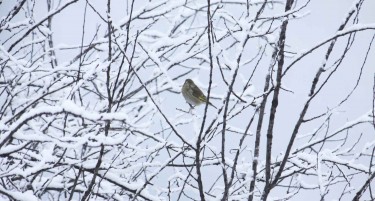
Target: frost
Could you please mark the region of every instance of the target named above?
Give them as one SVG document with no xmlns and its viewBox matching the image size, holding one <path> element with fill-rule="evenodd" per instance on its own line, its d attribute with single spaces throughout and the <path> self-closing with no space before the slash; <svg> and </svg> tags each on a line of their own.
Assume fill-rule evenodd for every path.
<svg viewBox="0 0 375 201">
<path fill-rule="evenodd" d="M 1 187 L 0 188 L 0 192 L 1 192 L 5 194 L 9 195 L 13 198 L 17 200 L 24 201 L 38 201 L 39 199 L 35 196 L 31 190 L 26 191 L 26 192 L 21 193 L 21 192 L 16 193 L 16 192 L 7 191 L 7 190 Z"/>
<path fill-rule="evenodd" d="M 206 1 L 168 0 L 150 1 L 125 1 L 109 4 L 105 1 L 80 2 L 76 0 L 39 2 L 23 1 L 3 1 L 1 6 L 0 39 L 0 187 L 1 199 L 18 200 L 51 200 L 82 199 L 87 195 L 86 200 L 200 200 L 203 193 L 206 200 L 247 200 L 251 196 L 258 201 L 265 190 L 267 176 L 272 188 L 266 200 L 293 200 L 314 193 L 324 199 L 353 199 L 374 170 L 372 158 L 375 142 L 373 136 L 372 94 L 363 92 L 373 87 L 371 48 L 374 42 L 366 35 L 375 29 L 374 20 L 368 17 L 367 1 L 356 0 L 342 21 L 339 13 L 323 13 L 325 4 L 316 9 L 313 1 L 294 3 L 287 12 L 284 0 L 212 0 L 209 6 Z M 209 79 L 212 79 L 209 101 L 219 108 L 208 107 L 205 114 L 205 103 L 191 109 L 181 94 L 181 87 L 186 79 L 193 79 L 204 95 L 208 95 Z M 337 23 L 336 33 L 325 35 L 326 25 L 318 20 L 332 16 L 332 22 L 349 21 L 344 27 Z M 275 71 L 278 64 L 283 64 L 282 89 L 279 94 L 275 93 Z M 345 85 L 356 88 L 349 100 L 343 100 L 338 90 Z M 311 23 L 319 26 L 314 33 L 295 27 L 302 23 Z M 308 96 L 312 78 L 321 73 L 316 86 L 316 95 Z M 297 52 L 299 42 L 307 40 L 314 44 Z M 370 199 L 368 187 L 360 199 Z M 279 38 L 286 40 L 283 48 L 278 42 Z M 328 56 L 329 44 L 333 44 L 332 54 Z M 296 78 L 301 72 L 310 78 Z M 326 65 L 325 71 L 318 71 L 322 64 Z M 344 3 L 336 8 L 341 11 Z M 299 118 L 298 123 L 289 120 Z M 264 100 L 265 108 L 259 106 Z M 199 184 L 204 185 L 201 193 Z"/>
</svg>

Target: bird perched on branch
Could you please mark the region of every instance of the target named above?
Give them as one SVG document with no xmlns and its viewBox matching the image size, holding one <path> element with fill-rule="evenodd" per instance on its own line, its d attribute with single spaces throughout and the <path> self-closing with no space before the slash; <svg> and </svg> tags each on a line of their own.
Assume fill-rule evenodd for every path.
<svg viewBox="0 0 375 201">
<path fill-rule="evenodd" d="M 186 79 L 181 91 L 185 99 L 192 109 L 195 105 L 196 106 L 203 104 L 207 102 L 207 98 L 206 97 L 203 93 L 196 85 L 191 79 Z M 207 103 L 217 109 L 212 103 L 209 102 Z"/>
</svg>

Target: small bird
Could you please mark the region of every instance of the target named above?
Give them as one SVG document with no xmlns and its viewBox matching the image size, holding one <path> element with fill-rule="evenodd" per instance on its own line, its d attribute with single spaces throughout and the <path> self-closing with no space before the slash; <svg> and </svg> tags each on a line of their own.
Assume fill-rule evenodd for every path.
<svg viewBox="0 0 375 201">
<path fill-rule="evenodd" d="M 181 91 L 185 99 L 192 109 L 195 106 L 197 106 L 207 102 L 207 98 L 206 97 L 203 93 L 195 84 L 191 79 L 186 79 Z M 217 109 L 212 103 L 209 102 L 207 103 Z"/>
</svg>

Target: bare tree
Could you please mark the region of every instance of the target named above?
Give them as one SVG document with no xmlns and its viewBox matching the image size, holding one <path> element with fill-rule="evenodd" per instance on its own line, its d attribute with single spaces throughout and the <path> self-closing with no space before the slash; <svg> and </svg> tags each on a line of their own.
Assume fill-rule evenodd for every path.
<svg viewBox="0 0 375 201">
<path fill-rule="evenodd" d="M 302 23 L 308 23 L 308 12 L 316 1 L 310 0 L 250 0 L 193 1 L 177 0 L 124 1 L 56 0 L 36 1 L 34 0 L 4 1 L 0 6 L 2 15 L 0 22 L 0 198 L 11 200 L 252 200 L 298 200 L 309 195 L 313 200 L 374 200 L 375 150 L 375 85 L 374 52 L 375 24 L 362 19 L 371 1 L 355 0 L 336 27 L 334 33 L 311 33 L 323 35 L 324 39 L 303 50 L 294 41 L 293 35 Z M 179 92 L 186 78 L 194 79 L 218 109 L 205 105 L 200 107 L 190 108 Z M 75 39 L 69 39 L 69 31 L 74 32 Z"/>
</svg>

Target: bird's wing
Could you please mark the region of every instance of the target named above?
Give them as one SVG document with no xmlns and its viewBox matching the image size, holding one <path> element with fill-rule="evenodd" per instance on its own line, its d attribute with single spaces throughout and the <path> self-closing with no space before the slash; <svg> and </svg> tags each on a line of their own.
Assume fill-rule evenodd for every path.
<svg viewBox="0 0 375 201">
<path fill-rule="evenodd" d="M 200 89 L 194 84 L 196 90 L 192 90 L 192 92 L 193 96 L 199 98 L 201 101 L 206 102 L 206 97 Z"/>
</svg>

